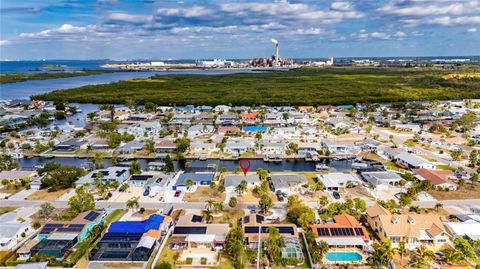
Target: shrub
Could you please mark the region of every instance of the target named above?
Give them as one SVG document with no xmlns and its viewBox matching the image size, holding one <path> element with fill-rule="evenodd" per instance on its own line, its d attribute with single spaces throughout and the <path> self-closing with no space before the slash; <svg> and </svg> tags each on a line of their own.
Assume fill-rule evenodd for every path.
<svg viewBox="0 0 480 269">
<path fill-rule="evenodd" d="M 202 265 L 206 265 L 207 263 L 207 258 L 203 257 L 201 259 L 201 263 Z"/>
<path fill-rule="evenodd" d="M 190 264 L 188 265 L 192 264 L 193 260 L 194 259 L 190 257 L 186 259 L 186 264 Z"/>
</svg>

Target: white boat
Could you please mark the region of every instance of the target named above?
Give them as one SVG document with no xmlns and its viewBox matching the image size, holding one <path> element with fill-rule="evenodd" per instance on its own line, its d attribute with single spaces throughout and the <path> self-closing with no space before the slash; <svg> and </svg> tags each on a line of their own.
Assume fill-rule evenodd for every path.
<svg viewBox="0 0 480 269">
<path fill-rule="evenodd" d="M 317 164 L 315 167 L 315 171 L 326 171 L 330 169 L 330 167 L 324 164 Z"/>
<path fill-rule="evenodd" d="M 13 152 L 9 153 L 9 156 L 13 159 L 23 159 L 25 157 L 23 153 L 17 152 Z"/>
</svg>

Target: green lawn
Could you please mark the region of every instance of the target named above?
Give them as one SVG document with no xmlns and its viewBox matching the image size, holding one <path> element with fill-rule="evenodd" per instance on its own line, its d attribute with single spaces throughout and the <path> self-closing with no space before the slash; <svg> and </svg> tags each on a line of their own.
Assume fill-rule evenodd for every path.
<svg viewBox="0 0 480 269">
<path fill-rule="evenodd" d="M 455 170 L 456 172 L 456 168 L 449 166 L 450 165 L 440 164 L 442 165 L 438 165 L 436 166 L 438 170 L 449 170 L 454 172 Z"/>
<path fill-rule="evenodd" d="M 32 97 L 36 99 L 59 101 L 73 101 L 83 103 L 125 103 L 129 102 L 140 103 L 152 102 L 158 105 L 216 105 L 221 104 L 244 105 L 279 105 L 330 104 L 335 105 L 368 102 L 372 103 L 387 102 L 398 102 L 418 100 L 433 100 L 471 99 L 480 97 L 480 78 L 458 79 L 443 79 L 444 75 L 480 71 L 480 66 L 464 66 L 454 70 L 435 70 L 431 68 L 402 68 L 356 67 L 304 68 L 284 72 L 264 73 L 243 73 L 220 75 L 195 75 L 191 74 L 169 75 L 156 75 L 149 79 L 137 79 L 133 81 L 122 81 L 108 84 L 83 86 L 79 88 L 57 91 Z"/>
<path fill-rule="evenodd" d="M 118 221 L 126 212 L 126 210 L 122 209 L 115 209 L 108 215 L 105 218 L 106 225 L 108 225 L 113 222 Z"/>
</svg>

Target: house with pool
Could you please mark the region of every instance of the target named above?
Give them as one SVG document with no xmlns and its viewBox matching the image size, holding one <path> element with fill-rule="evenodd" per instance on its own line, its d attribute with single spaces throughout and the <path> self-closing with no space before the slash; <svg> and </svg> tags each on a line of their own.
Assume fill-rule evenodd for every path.
<svg viewBox="0 0 480 269">
<path fill-rule="evenodd" d="M 277 228 L 285 244 L 281 252 L 281 258 L 297 259 L 298 264 L 302 264 L 305 260 L 301 245 L 297 228 L 294 224 L 278 223 L 270 222 L 265 216 L 258 214 L 251 214 L 241 218 L 244 232 L 245 241 L 247 248 L 254 250 L 258 249 L 258 245 L 264 243 L 267 239 L 269 235 L 269 228 Z"/>
<path fill-rule="evenodd" d="M 439 216 L 435 214 L 417 214 L 413 213 L 401 214 L 393 214 L 381 206 L 377 204 L 367 209 L 366 214 L 367 222 L 380 239 L 388 239 L 392 242 L 392 247 L 396 248 L 402 240 L 406 243 L 406 247 L 412 251 L 423 245 L 433 251 L 437 251 L 449 244 L 451 237 Z"/>
<path fill-rule="evenodd" d="M 341 214 L 333 217 L 332 221 L 313 225 L 310 227 L 313 233 L 317 244 L 323 241 L 327 243 L 330 249 L 328 253 L 325 256 L 326 262 L 332 263 L 345 262 L 359 262 L 366 261 L 362 253 L 368 248 L 370 241 L 366 228 L 357 221 L 353 216 L 346 214 Z"/>
<path fill-rule="evenodd" d="M 74 249 L 76 245 L 88 237 L 90 230 L 98 224 L 103 224 L 105 215 L 103 212 L 92 211 L 88 211 L 80 214 L 70 221 L 50 221 L 46 223 L 41 228 L 36 237 L 28 242 L 17 251 L 18 259 L 26 260 L 35 255 L 35 254 L 54 257 L 58 260 L 63 260 L 69 252 L 70 250 Z"/>
</svg>

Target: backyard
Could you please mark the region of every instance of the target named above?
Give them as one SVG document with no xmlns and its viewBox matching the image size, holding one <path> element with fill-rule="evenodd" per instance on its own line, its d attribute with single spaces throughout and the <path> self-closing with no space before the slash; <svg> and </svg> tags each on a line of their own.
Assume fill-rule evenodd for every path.
<svg viewBox="0 0 480 269">
<path fill-rule="evenodd" d="M 470 184 L 466 184 L 462 186 L 459 186 L 458 190 L 456 191 L 447 191 L 433 190 L 427 192 L 431 195 L 435 198 L 439 200 L 453 200 L 476 199 L 480 199 L 480 183 L 475 183 L 474 185 Z"/>
<path fill-rule="evenodd" d="M 212 200 L 216 202 L 223 202 L 225 198 L 226 194 L 218 192 L 217 189 L 213 189 L 209 187 L 202 186 L 198 186 L 195 192 L 189 192 L 185 193 L 184 198 L 185 201 L 190 202 L 205 202 L 209 200 Z"/>
<path fill-rule="evenodd" d="M 45 189 L 43 190 L 39 190 L 26 197 L 26 200 L 35 200 L 54 201 L 58 199 L 58 198 L 70 190 L 68 189 L 62 189 L 57 191 L 49 192 L 49 191 Z"/>
</svg>

